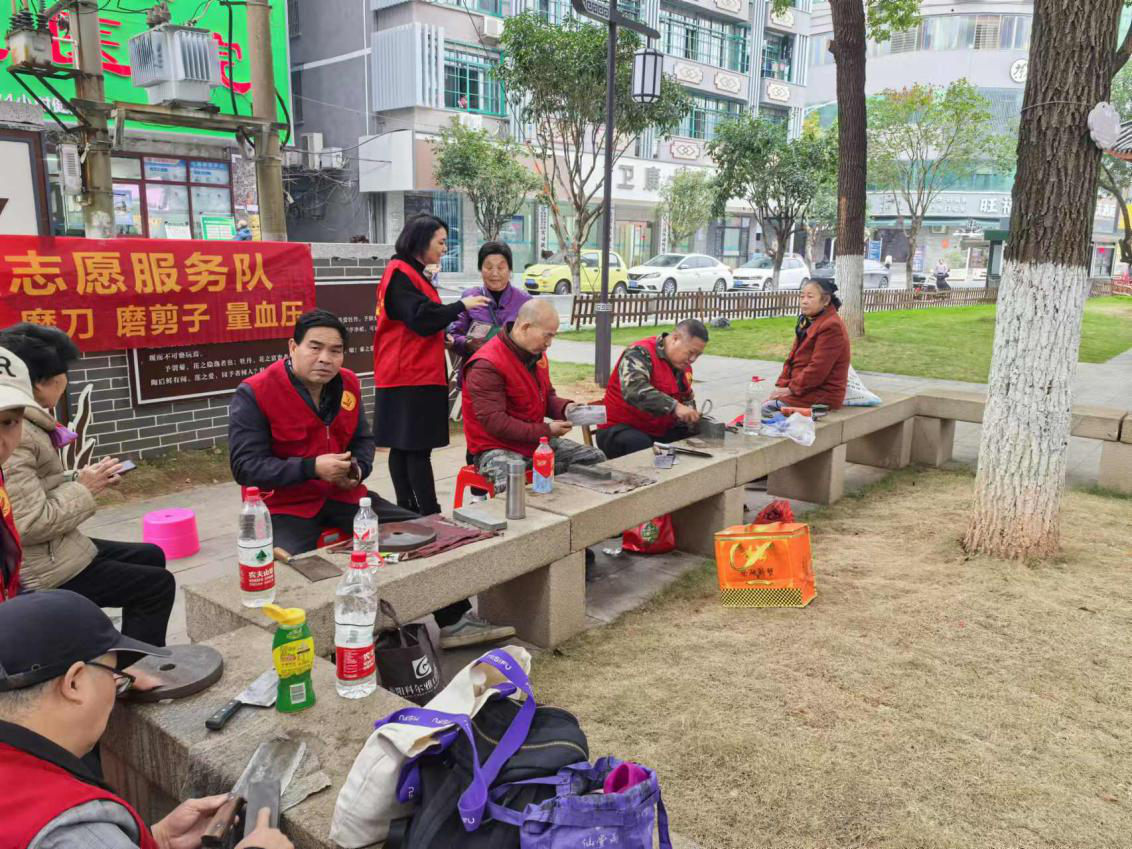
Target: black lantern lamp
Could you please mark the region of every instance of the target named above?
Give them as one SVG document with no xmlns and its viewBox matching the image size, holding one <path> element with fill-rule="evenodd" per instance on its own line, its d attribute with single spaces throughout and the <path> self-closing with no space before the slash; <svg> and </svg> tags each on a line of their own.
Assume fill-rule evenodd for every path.
<svg viewBox="0 0 1132 849">
<path fill-rule="evenodd" d="M 660 99 L 663 68 L 663 54 L 650 47 L 637 51 L 634 55 L 632 82 L 632 97 L 636 102 L 645 104 L 654 103 Z"/>
</svg>

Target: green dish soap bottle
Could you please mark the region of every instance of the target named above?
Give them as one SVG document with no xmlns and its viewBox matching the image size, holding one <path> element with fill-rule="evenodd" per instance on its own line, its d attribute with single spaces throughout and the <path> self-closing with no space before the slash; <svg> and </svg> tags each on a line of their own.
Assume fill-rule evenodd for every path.
<svg viewBox="0 0 1132 849">
<path fill-rule="evenodd" d="M 262 608 L 265 613 L 279 624 L 276 630 L 272 648 L 274 666 L 279 678 L 276 707 L 279 712 L 298 712 L 314 705 L 315 697 L 311 674 L 314 658 L 314 642 L 306 622 L 306 612 L 300 608 L 283 608 L 274 604 L 267 604 Z"/>
</svg>

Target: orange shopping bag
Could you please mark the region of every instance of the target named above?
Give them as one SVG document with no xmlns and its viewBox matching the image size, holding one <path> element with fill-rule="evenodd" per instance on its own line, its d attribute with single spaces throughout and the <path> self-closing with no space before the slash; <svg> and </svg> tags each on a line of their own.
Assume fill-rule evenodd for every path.
<svg viewBox="0 0 1132 849">
<path fill-rule="evenodd" d="M 730 607 L 804 607 L 815 597 L 809 529 L 807 524 L 778 522 L 767 524 L 736 525 L 715 533 L 715 547 L 721 604 Z"/>
</svg>

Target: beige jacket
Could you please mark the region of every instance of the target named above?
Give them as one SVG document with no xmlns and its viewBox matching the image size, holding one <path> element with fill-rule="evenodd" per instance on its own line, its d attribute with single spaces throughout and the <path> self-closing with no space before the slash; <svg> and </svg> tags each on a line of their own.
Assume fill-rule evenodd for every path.
<svg viewBox="0 0 1132 849">
<path fill-rule="evenodd" d="M 95 557 L 96 549 L 92 541 L 76 529 L 96 512 L 96 503 L 92 492 L 76 481 L 65 480 L 61 458 L 50 437 L 56 423 L 50 414 L 39 408 L 28 407 L 25 411 L 25 420 L 20 443 L 2 469 L 23 549 L 21 582 L 27 590 L 40 590 L 58 587 L 73 578 L 89 565 Z"/>
</svg>

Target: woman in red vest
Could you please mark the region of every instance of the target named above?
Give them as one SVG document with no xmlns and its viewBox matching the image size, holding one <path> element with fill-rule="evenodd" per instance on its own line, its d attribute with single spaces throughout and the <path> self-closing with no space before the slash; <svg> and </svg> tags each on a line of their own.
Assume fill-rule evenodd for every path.
<svg viewBox="0 0 1132 849">
<path fill-rule="evenodd" d="M 398 505 L 422 515 L 439 513 L 430 455 L 433 449 L 449 445 L 447 372 L 444 342 L 444 329 L 464 311 L 487 305 L 488 297 L 471 296 L 447 305 L 443 304 L 424 267 L 439 263 L 446 252 L 447 228 L 444 222 L 432 215 L 421 215 L 409 220 L 395 243 L 395 253 L 385 271 L 377 293 L 377 323 L 374 346 L 375 399 L 374 430 L 376 446 L 389 447 L 389 467 Z"/>
</svg>

